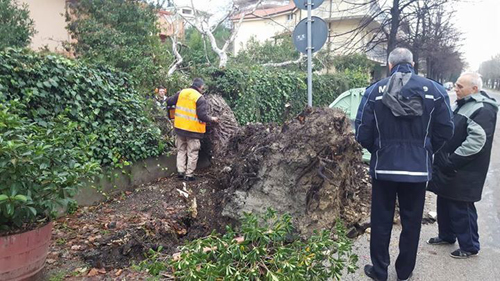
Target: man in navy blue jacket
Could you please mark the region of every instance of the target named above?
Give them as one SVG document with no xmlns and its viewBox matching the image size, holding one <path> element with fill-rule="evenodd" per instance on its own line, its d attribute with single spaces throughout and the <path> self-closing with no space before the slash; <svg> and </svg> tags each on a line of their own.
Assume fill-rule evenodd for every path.
<svg viewBox="0 0 500 281">
<path fill-rule="evenodd" d="M 391 76 L 375 83 L 367 88 L 360 105 L 355 123 L 357 141 L 371 152 L 370 174 L 372 178 L 371 226 L 370 252 L 373 265 L 366 265 L 364 269 L 367 276 L 375 280 L 387 280 L 387 269 L 390 263 L 389 246 L 395 208 L 396 197 L 398 198 L 402 228 L 399 245 L 400 252 L 395 265 L 399 280 L 406 280 L 411 276 L 415 266 L 425 197 L 426 184 L 432 177 L 432 157 L 453 135 L 454 128 L 448 94 L 439 83 L 414 74 L 412 53 L 406 48 L 397 48 L 389 54 L 389 65 Z"/>
</svg>

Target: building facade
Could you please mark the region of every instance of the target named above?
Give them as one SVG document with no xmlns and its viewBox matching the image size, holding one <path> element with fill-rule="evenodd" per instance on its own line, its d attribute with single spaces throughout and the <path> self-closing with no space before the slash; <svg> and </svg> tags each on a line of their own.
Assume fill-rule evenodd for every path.
<svg viewBox="0 0 500 281">
<path fill-rule="evenodd" d="M 30 17 L 34 22 L 36 33 L 33 37 L 31 43 L 30 48 L 34 50 L 47 49 L 53 52 L 69 54 L 68 50 L 64 46 L 66 42 L 70 42 L 71 40 L 70 34 L 66 28 L 66 12 L 68 8 L 68 0 L 20 0 L 19 4 L 27 4 L 29 8 Z"/>
<path fill-rule="evenodd" d="M 26 4 L 29 8 L 30 18 L 33 19 L 36 32 L 31 41 L 30 48 L 36 51 L 44 49 L 54 52 L 63 54 L 67 56 L 72 56 L 72 52 L 67 43 L 74 42 L 69 32 L 66 28 L 67 24 L 66 20 L 67 14 L 70 10 L 70 3 L 78 0 L 19 0 L 20 5 Z M 179 38 L 183 38 L 185 23 L 181 18 L 168 11 L 158 10 L 159 37 L 164 42 L 167 37 L 171 36 L 175 33 Z"/>
<path fill-rule="evenodd" d="M 361 52 L 366 54 L 369 59 L 383 66 L 385 65 L 386 50 L 385 45 L 374 45 L 374 36 L 377 36 L 376 30 L 380 28 L 379 21 L 370 18 L 381 9 L 376 2 L 370 5 L 362 5 L 363 0 L 353 0 L 349 1 L 337 0 L 327 0 L 319 7 L 311 12 L 313 16 L 317 16 L 325 20 L 329 27 L 329 37 L 326 44 L 323 48 L 330 47 L 330 51 L 335 55 L 344 55 Z M 284 1 L 282 5 L 257 9 L 253 14 L 246 14 L 238 33 L 234 42 L 234 54 L 246 48 L 246 43 L 252 38 L 259 42 L 272 41 L 277 37 L 284 34 L 292 34 L 294 28 L 302 19 L 307 18 L 307 11 L 299 9 L 296 7 L 293 1 Z M 242 14 L 232 17 L 233 24 L 239 21 Z"/>
</svg>

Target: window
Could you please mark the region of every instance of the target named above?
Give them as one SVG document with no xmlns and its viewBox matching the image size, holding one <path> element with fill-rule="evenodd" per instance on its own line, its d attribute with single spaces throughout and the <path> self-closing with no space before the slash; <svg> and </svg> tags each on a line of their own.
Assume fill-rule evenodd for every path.
<svg viewBox="0 0 500 281">
<path fill-rule="evenodd" d="M 182 9 L 182 14 L 189 14 L 189 16 L 192 12 L 192 10 L 188 9 Z"/>
<path fill-rule="evenodd" d="M 287 20 L 293 20 L 294 18 L 294 14 L 288 14 L 287 16 Z"/>
</svg>

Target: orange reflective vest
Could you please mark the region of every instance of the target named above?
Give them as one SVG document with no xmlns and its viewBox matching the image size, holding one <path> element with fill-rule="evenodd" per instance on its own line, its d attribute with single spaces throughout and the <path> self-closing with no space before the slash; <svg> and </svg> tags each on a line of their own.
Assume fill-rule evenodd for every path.
<svg viewBox="0 0 500 281">
<path fill-rule="evenodd" d="M 174 127 L 180 129 L 191 132 L 200 133 L 206 133 L 206 123 L 200 121 L 196 113 L 196 103 L 202 95 L 197 91 L 193 89 L 189 88 L 181 91 L 179 95 L 178 100 L 175 107 L 175 114 Z"/>
<path fill-rule="evenodd" d="M 170 120 L 174 120 L 175 118 L 175 105 L 171 105 L 173 106 L 167 106 L 168 113 L 168 117 Z"/>
</svg>

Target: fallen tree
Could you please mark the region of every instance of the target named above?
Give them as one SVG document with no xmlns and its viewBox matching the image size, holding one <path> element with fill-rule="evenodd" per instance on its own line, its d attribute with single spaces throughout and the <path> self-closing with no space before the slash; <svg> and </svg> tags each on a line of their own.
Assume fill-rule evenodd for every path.
<svg viewBox="0 0 500 281">
<path fill-rule="evenodd" d="M 212 177 L 220 181 L 218 189 L 224 189 L 221 215 L 236 220 L 240 219 L 244 213 L 263 213 L 270 207 L 282 214 L 289 213 L 295 220 L 295 224 L 299 232 L 307 236 L 314 230 L 331 229 L 340 218 L 348 227 L 355 225 L 368 216 L 370 197 L 369 179 L 366 166 L 361 161 L 361 147 L 354 139 L 349 120 L 342 111 L 328 108 L 308 108 L 296 117 L 282 125 L 255 123 L 239 127 L 233 112 L 220 95 L 206 95 L 209 108 L 209 115 L 219 117 L 219 123 L 207 125 L 207 132 L 202 144 L 203 155 L 211 156 L 213 165 L 208 173 Z"/>
<path fill-rule="evenodd" d="M 214 123 L 207 126 L 207 131 L 202 142 L 202 150 L 204 150 L 206 155 L 214 156 L 223 154 L 230 140 L 240 129 L 234 113 L 224 100 L 221 95 L 212 94 L 205 97 L 208 104 L 208 114 L 211 116 L 215 116 L 219 118 L 218 123 Z"/>
<path fill-rule="evenodd" d="M 369 215 L 370 191 L 366 165 L 361 162 L 361 148 L 354 140 L 349 121 L 343 112 L 327 108 L 309 108 L 293 119 L 282 124 L 252 124 L 241 127 L 236 126 L 223 100 L 216 96 L 207 96 L 210 106 L 210 113 L 222 120 L 207 133 L 206 140 L 213 149 L 213 165 L 208 169 L 197 171 L 198 181 L 190 182 L 180 181 L 174 177 L 167 177 L 123 195 L 114 197 L 113 201 L 85 210 L 80 209 L 72 217 L 59 219 L 56 223 L 55 240 L 69 242 L 53 244 L 49 255 L 51 270 L 59 269 L 62 263 L 62 257 L 71 257 L 74 263 L 80 258 L 93 267 L 90 271 L 82 269 L 82 274 L 89 276 L 96 274 L 125 274 L 132 280 L 139 279 L 131 273 L 121 273 L 121 269 L 138 262 L 148 268 L 148 260 L 143 262 L 146 252 L 173 254 L 180 251 L 178 246 L 192 240 L 193 245 L 213 236 L 212 231 L 223 232 L 227 225 L 235 226 L 245 211 L 260 216 L 271 207 L 280 215 L 289 214 L 294 227 L 303 238 L 295 241 L 306 241 L 315 230 L 337 233 L 334 237 L 327 234 L 324 238 L 332 239 L 340 237 L 335 227 L 339 219 L 352 231 L 352 236 L 359 234 L 360 223 Z M 233 246 L 245 245 L 253 238 L 242 232 Z M 226 250 L 221 247 L 202 248 L 201 255 Z M 273 230 L 262 229 L 263 235 L 274 236 Z M 294 237 L 298 233 L 290 230 Z"/>
</svg>

